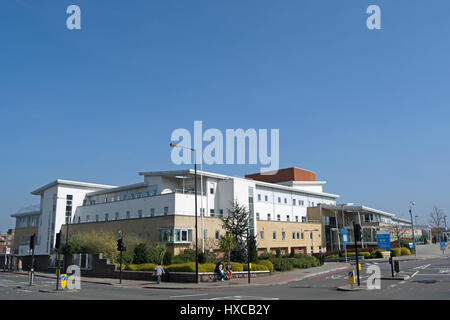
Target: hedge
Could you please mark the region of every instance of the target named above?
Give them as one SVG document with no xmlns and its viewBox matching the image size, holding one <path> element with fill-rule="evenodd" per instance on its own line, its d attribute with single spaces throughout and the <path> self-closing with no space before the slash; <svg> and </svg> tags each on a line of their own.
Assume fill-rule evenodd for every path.
<svg viewBox="0 0 450 320">
<path fill-rule="evenodd" d="M 260 260 L 260 262 L 258 262 L 262 265 L 265 265 L 271 273 L 272 272 L 274 271 L 274 266 L 272 262 L 268 260 Z"/>
<path fill-rule="evenodd" d="M 403 247 L 401 249 L 401 255 L 411 255 L 411 253 L 410 249 Z"/>
<path fill-rule="evenodd" d="M 179 264 L 175 264 L 164 267 L 165 271 L 172 272 L 195 272 L 196 268 L 195 266 L 195 262 L 188 262 L 190 263 Z M 204 264 L 199 264 L 198 267 L 198 271 L 201 272 L 214 272 L 216 265 L 212 263 L 208 263 Z"/>
<path fill-rule="evenodd" d="M 275 258 L 271 260 L 272 264 L 273 262 L 274 270 L 279 271 L 288 271 L 293 269 L 294 267 L 293 259 L 291 258 Z"/>
<path fill-rule="evenodd" d="M 391 249 L 392 257 L 396 257 L 401 255 L 401 249 L 399 248 L 393 248 Z"/>
<path fill-rule="evenodd" d="M 358 252 L 358 255 L 361 256 L 362 256 L 366 259 L 370 258 L 371 255 L 370 252 Z"/>
<path fill-rule="evenodd" d="M 150 263 L 147 263 L 143 264 L 131 264 L 126 266 L 125 270 L 136 271 L 154 271 L 155 267 L 156 269 L 156 264 Z"/>
<path fill-rule="evenodd" d="M 382 252 L 384 252 L 387 250 L 383 249 L 379 249 L 372 251 L 371 256 L 373 258 L 381 258 L 383 257 Z"/>
<path fill-rule="evenodd" d="M 251 263 L 251 271 L 269 271 L 268 267 L 266 265 L 260 264 Z M 248 264 L 244 264 L 244 271 L 248 271 Z"/>
</svg>

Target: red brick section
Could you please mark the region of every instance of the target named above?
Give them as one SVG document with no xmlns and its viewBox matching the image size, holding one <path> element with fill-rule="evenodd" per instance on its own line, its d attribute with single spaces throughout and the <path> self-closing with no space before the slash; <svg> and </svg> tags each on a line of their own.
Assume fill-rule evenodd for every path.
<svg viewBox="0 0 450 320">
<path fill-rule="evenodd" d="M 290 181 L 316 181 L 316 174 L 312 171 L 291 167 L 293 168 L 280 169 L 276 174 L 272 175 L 252 174 L 246 175 L 245 178 L 264 182 L 272 183 L 276 183 Z"/>
</svg>

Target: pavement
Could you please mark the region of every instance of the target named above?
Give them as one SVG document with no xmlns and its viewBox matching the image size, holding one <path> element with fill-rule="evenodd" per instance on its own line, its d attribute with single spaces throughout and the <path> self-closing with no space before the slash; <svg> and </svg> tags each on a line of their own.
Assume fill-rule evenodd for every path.
<svg viewBox="0 0 450 320">
<path fill-rule="evenodd" d="M 261 286 L 282 285 L 291 282 L 338 272 L 349 269 L 351 265 L 346 263 L 330 262 L 318 267 L 306 269 L 297 269 L 287 272 L 273 272 L 272 274 L 255 278 L 251 278 L 249 285 L 248 278 L 240 278 L 219 282 L 221 281 L 194 283 L 186 283 L 164 282 L 158 284 L 154 281 L 126 280 L 122 280 L 122 284 L 119 284 L 119 279 L 104 278 L 82 277 L 81 282 L 87 283 L 109 285 L 123 287 L 138 287 L 150 289 L 216 289 L 222 287 L 254 287 Z M 56 282 L 56 275 L 39 272 L 35 272 L 35 277 L 54 279 Z M 28 272 L 15 272 L 15 274 L 22 275 L 28 277 Z"/>
</svg>

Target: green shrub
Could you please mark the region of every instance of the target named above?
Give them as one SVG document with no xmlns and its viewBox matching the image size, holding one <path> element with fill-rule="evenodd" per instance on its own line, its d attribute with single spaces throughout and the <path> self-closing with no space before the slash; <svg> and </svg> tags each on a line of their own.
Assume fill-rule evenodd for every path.
<svg viewBox="0 0 450 320">
<path fill-rule="evenodd" d="M 366 259 L 370 258 L 371 254 L 368 252 L 358 252 L 358 255 L 361 256 L 362 256 Z"/>
<path fill-rule="evenodd" d="M 243 264 L 238 262 L 231 262 L 232 267 L 232 271 L 235 272 L 242 272 L 244 269 Z"/>
<path fill-rule="evenodd" d="M 163 260 L 163 265 L 170 265 L 172 264 L 173 256 L 171 252 L 167 251 L 168 252 L 165 252 Z"/>
<path fill-rule="evenodd" d="M 276 258 L 271 261 L 273 263 L 274 269 L 274 270 L 279 271 L 288 271 L 293 269 L 294 265 L 293 260 L 289 258 Z"/>
<path fill-rule="evenodd" d="M 151 261 L 150 251 L 146 244 L 144 243 L 139 243 L 134 249 L 134 255 L 133 264 L 141 264 L 150 263 Z"/>
<path fill-rule="evenodd" d="M 348 252 L 347 255 L 349 257 L 355 257 L 356 253 L 355 255 L 355 252 Z"/>
<path fill-rule="evenodd" d="M 267 266 L 262 264 L 251 263 L 251 271 L 267 271 L 269 270 Z M 244 264 L 244 271 L 248 271 L 248 264 Z"/>
<path fill-rule="evenodd" d="M 326 256 L 326 258 L 331 258 L 329 259 L 334 258 L 339 258 L 339 255 L 337 254 L 331 254 L 333 255 Z"/>
<path fill-rule="evenodd" d="M 377 249 L 373 251 L 372 250 L 371 257 L 374 258 L 381 258 L 383 257 L 382 252 L 384 252 L 387 250 L 383 249 Z"/>
<path fill-rule="evenodd" d="M 276 255 L 275 253 L 276 258 L 280 258 L 281 256 L 281 251 L 278 247 L 276 250 Z"/>
<path fill-rule="evenodd" d="M 265 265 L 271 273 L 272 272 L 274 271 L 274 267 L 272 263 L 273 262 L 271 262 L 268 260 L 260 260 L 260 264 L 263 265 Z"/>
<path fill-rule="evenodd" d="M 164 267 L 165 270 L 169 272 L 195 272 L 195 262 L 187 262 L 189 263 L 179 264 L 175 264 Z M 207 264 L 199 264 L 198 268 L 199 272 L 214 272 L 215 268 L 215 264 L 209 263 L 205 263 Z"/>
<path fill-rule="evenodd" d="M 409 248 L 402 247 L 401 250 L 401 255 L 411 255 L 411 252 Z"/>
<path fill-rule="evenodd" d="M 271 259 L 275 258 L 275 255 L 270 252 L 265 252 L 263 253 L 257 257 L 261 260 L 266 259 Z"/>
<path fill-rule="evenodd" d="M 399 248 L 393 248 L 391 249 L 392 257 L 396 257 L 401 255 L 401 249 Z"/>
<path fill-rule="evenodd" d="M 126 266 L 125 270 L 136 271 L 154 271 L 156 264 L 150 263 L 147 263 L 143 264 L 131 264 Z"/>
</svg>

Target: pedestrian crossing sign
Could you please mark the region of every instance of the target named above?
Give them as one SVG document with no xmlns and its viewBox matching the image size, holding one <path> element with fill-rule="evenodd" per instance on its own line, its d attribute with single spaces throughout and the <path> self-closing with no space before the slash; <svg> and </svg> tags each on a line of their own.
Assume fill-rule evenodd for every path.
<svg viewBox="0 0 450 320">
<path fill-rule="evenodd" d="M 63 290 L 66 286 L 67 282 L 67 274 L 62 274 L 60 280 L 61 287 Z"/>
</svg>

